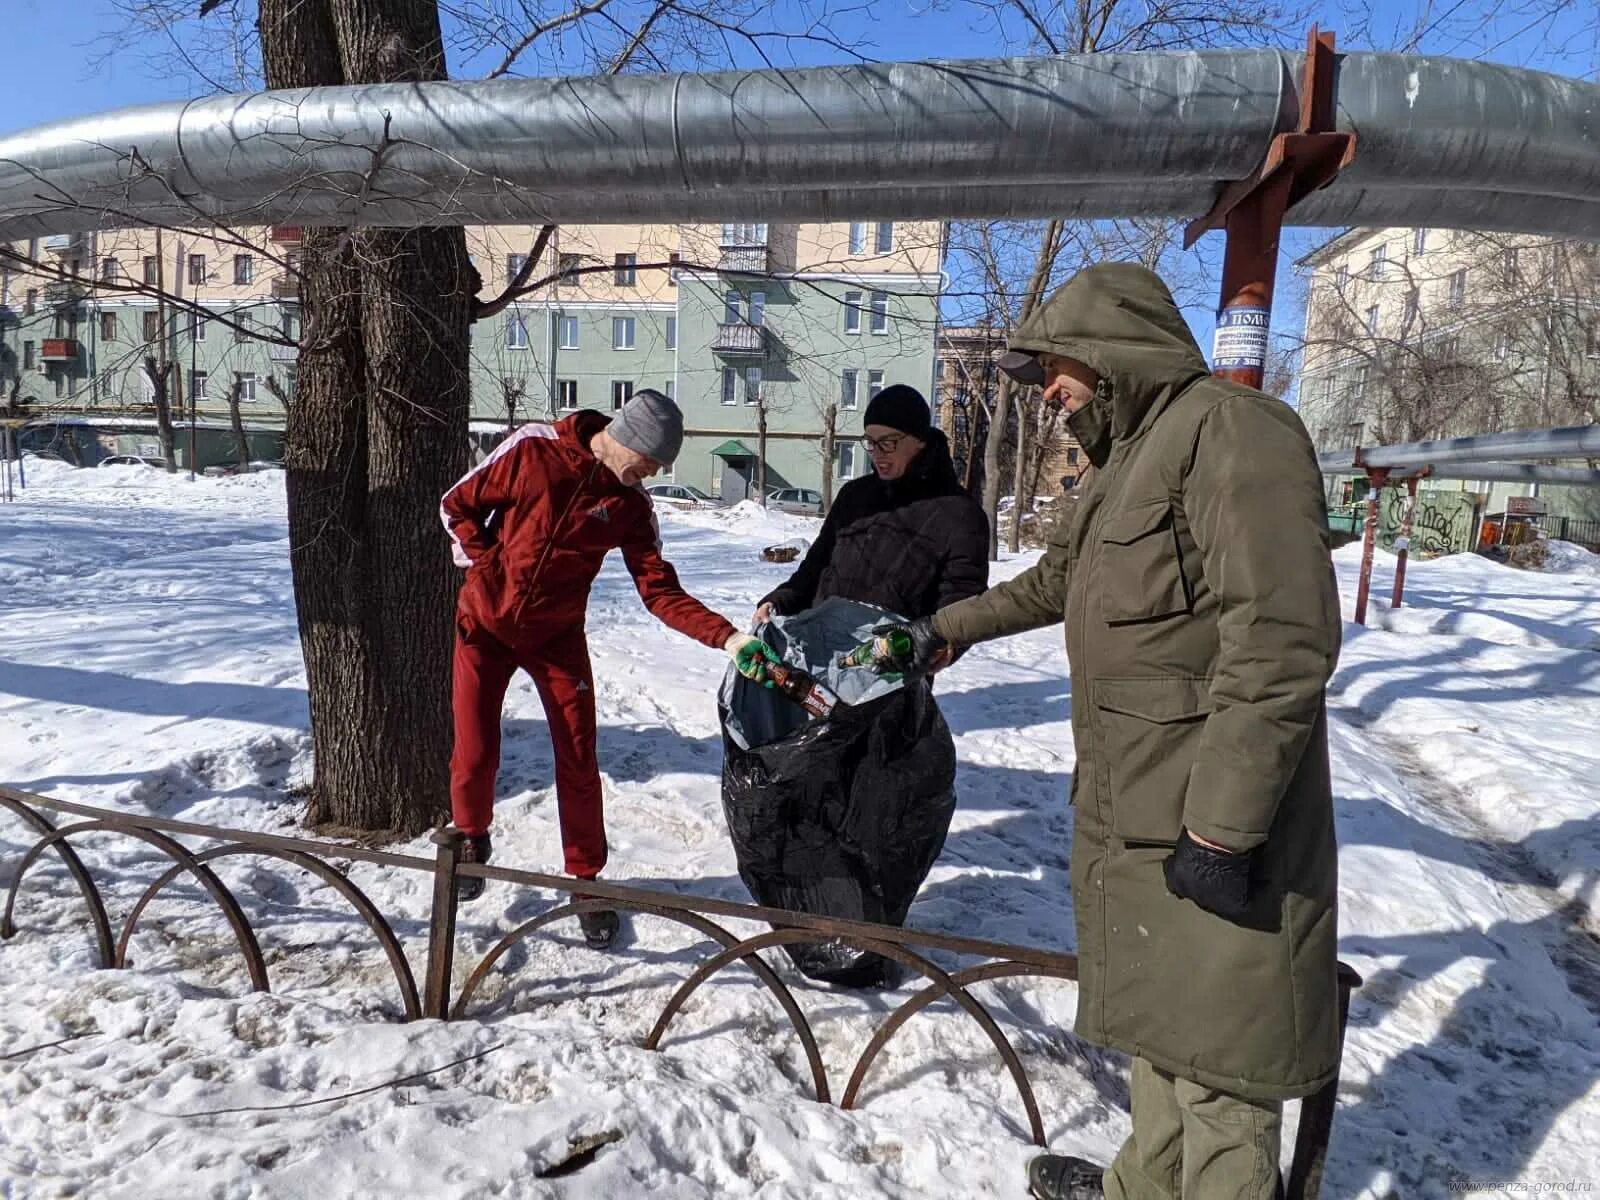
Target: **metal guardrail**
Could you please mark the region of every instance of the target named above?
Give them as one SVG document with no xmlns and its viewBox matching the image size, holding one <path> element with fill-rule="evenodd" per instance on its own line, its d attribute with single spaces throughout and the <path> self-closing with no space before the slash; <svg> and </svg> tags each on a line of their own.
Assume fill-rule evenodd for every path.
<svg viewBox="0 0 1600 1200">
<path fill-rule="evenodd" d="M 754 973 L 785 1013 L 807 1058 L 815 1100 L 830 1104 L 834 1093 L 809 1020 L 790 987 L 760 953 L 775 946 L 834 940 L 891 959 L 928 981 L 884 1019 L 859 1055 L 838 1104 L 851 1110 L 877 1056 L 909 1020 L 938 1000 L 949 998 L 972 1017 L 993 1045 L 1018 1089 L 1033 1144 L 1046 1145 L 1043 1121 L 1022 1059 L 987 1009 L 968 989 L 975 983 L 1027 976 L 1077 980 L 1077 959 L 1074 955 L 968 937 L 829 918 L 754 905 L 461 861 L 462 834 L 450 828 L 434 834 L 434 860 L 357 846 L 252 832 L 86 806 L 0 786 L 0 811 L 11 813 L 38 836 L 16 867 L 0 917 L 0 941 L 18 937 L 17 901 L 30 869 L 48 852 L 60 858 L 83 898 L 102 968 L 126 969 L 130 941 L 147 907 L 179 876 L 187 874 L 200 884 L 227 920 L 254 992 L 271 990 L 267 962 L 247 913 L 211 865 L 237 855 L 275 859 L 307 871 L 336 889 L 373 933 L 394 974 L 402 1020 L 466 1018 L 483 983 L 510 949 L 550 926 L 585 913 L 611 908 L 658 917 L 697 931 L 719 947 L 672 994 L 642 1045 L 658 1050 L 674 1018 L 692 994 L 724 969 L 740 961 Z M 462 876 L 489 879 L 574 895 L 507 933 L 481 957 L 453 997 L 457 884 Z M 422 990 L 388 919 L 362 890 L 327 859 L 359 861 L 433 875 L 428 951 Z M 173 861 L 138 897 L 116 936 L 99 888 L 71 841 L 90 833 L 113 833 L 140 841 Z M 1312 1200 L 1318 1193 L 1336 1101 L 1337 1077 L 1303 1103 L 1286 1196 L 1291 1200 Z M 1362 982 L 1352 968 L 1339 964 L 1339 1028 L 1342 1049 L 1350 992 Z M 912 947 L 987 960 L 948 972 Z M 771 925 L 767 932 L 741 938 L 711 919 L 714 915 Z M 196 851 L 178 841 L 176 834 L 219 843 Z M 82 819 L 59 827 L 46 813 Z"/>
</svg>

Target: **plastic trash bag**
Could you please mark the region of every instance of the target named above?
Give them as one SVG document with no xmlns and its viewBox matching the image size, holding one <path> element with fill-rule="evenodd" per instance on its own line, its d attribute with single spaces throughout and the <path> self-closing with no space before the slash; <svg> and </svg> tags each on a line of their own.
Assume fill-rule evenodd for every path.
<svg viewBox="0 0 1600 1200">
<path fill-rule="evenodd" d="M 926 680 L 884 679 L 868 669 L 838 668 L 837 659 L 870 636 L 874 625 L 903 619 L 872 606 L 833 598 L 812 610 L 767 624 L 756 630 L 785 660 L 813 674 L 844 701 L 827 720 L 815 720 L 780 694 L 744 679 L 730 668 L 718 698 L 724 734 L 723 804 L 742 880 L 758 903 L 822 916 L 900 925 L 942 848 L 955 807 L 955 754 L 953 740 Z M 855 986 L 879 986 L 897 977 L 894 963 L 832 940 L 784 947 L 800 970 L 811 978 Z"/>
</svg>

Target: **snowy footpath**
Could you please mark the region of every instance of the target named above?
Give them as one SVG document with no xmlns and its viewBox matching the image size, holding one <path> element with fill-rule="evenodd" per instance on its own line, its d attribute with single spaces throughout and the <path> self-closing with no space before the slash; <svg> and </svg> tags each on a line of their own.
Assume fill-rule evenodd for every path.
<svg viewBox="0 0 1600 1200">
<path fill-rule="evenodd" d="M 253 995 L 219 912 L 188 884 L 174 885 L 140 922 L 126 972 L 96 971 L 83 902 L 50 858 L 29 874 L 17 904 L 18 936 L 0 945 L 0 1197 L 198 1197 L 1021 1197 L 1029 1146 L 1017 1093 L 973 1021 L 945 1004 L 919 1015 L 888 1045 L 852 1113 L 812 1102 L 803 1053 L 770 996 L 740 967 L 716 976 L 684 1009 L 657 1054 L 639 1047 L 665 1000 L 708 951 L 686 929 L 649 918 L 625 919 L 622 950 L 607 957 L 586 951 L 570 922 L 507 956 L 468 1021 L 397 1024 L 393 978 L 371 935 L 331 888 L 292 868 L 245 858 L 218 864 L 259 930 L 275 993 Z M 1521 572 L 1471 557 L 1412 565 L 1404 609 L 1376 605 L 1371 629 L 1351 626 L 1329 700 L 1341 851 L 1341 955 L 1367 979 L 1354 1001 L 1324 1196 L 1414 1199 L 1485 1187 L 1600 1190 L 1600 558 L 1561 546 L 1549 571 Z M 0 782 L 63 799 L 256 830 L 296 833 L 294 786 L 309 774 L 307 707 L 291 597 L 281 475 L 191 481 L 138 468 L 86 470 L 30 462 L 29 488 L 0 517 Z M 947 846 L 909 918 L 914 926 L 1070 951 L 1070 693 L 1058 628 L 977 649 L 941 679 L 940 699 L 958 744 L 960 804 Z M 745 901 L 721 815 L 715 691 L 725 660 L 654 625 L 617 562 L 599 580 L 590 610 L 614 880 Z M 1127 1061 L 1073 1039 L 1074 988 L 1066 982 L 1007 979 L 975 988 L 1024 1056 L 1055 1148 L 1107 1159 L 1128 1131 Z M 815 522 L 746 510 L 662 515 L 667 549 L 690 589 L 739 623 L 785 569 L 758 561 L 761 546 L 815 533 Z M 531 681 L 519 676 L 507 703 L 496 862 L 555 871 L 560 861 L 547 734 Z M 837 1092 L 876 1022 L 914 990 L 867 996 L 808 985 L 774 957 L 812 1021 Z M 347 871 L 391 919 L 420 976 L 426 939 L 428 877 L 354 862 Z M 129 839 L 97 834 L 79 842 L 117 920 L 167 860 Z M 495 883 L 464 915 L 457 969 L 554 898 Z M 0 887 L 31 838 L 0 812 Z M 544 1177 L 588 1139 L 609 1142 L 579 1171 Z M 1357 562 L 1354 546 L 1338 556 L 1348 615 Z M 1373 594 L 1387 596 L 1391 560 L 1381 559 Z M 1032 561 L 1020 555 L 995 568 L 1007 577 Z M 429 857 L 426 840 L 395 849 Z"/>
</svg>

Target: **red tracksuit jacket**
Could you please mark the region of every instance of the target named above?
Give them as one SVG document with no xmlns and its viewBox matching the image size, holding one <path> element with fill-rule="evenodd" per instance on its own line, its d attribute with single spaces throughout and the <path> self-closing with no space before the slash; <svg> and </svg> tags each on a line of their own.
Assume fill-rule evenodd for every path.
<svg viewBox="0 0 1600 1200">
<path fill-rule="evenodd" d="M 667 626 L 719 650 L 735 628 L 683 590 L 673 567 L 664 559 L 651 499 L 642 487 L 626 487 L 588 451 L 588 439 L 611 422 L 609 416 L 584 410 L 553 425 L 529 424 L 518 429 L 442 497 L 441 514 L 457 564 L 470 568 L 458 600 L 459 612 L 509 646 L 544 639 L 557 630 L 583 625 L 589 592 L 607 552 L 619 548 L 646 608 Z"/>
</svg>

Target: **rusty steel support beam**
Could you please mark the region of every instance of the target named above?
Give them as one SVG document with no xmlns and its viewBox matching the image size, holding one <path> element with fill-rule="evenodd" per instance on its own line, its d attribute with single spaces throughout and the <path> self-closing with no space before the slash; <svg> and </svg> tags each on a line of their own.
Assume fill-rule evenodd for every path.
<svg viewBox="0 0 1600 1200">
<path fill-rule="evenodd" d="M 1404 506 L 1401 529 L 1396 541 L 1397 559 L 1390 607 L 1397 609 L 1402 606 L 1407 562 L 1412 531 L 1418 485 L 1421 475 L 1412 475 L 1405 480 L 1407 496 Z"/>
<path fill-rule="evenodd" d="M 1362 561 L 1360 570 L 1354 618 L 1356 623 L 1365 625 L 1375 550 L 1376 537 L 1379 521 L 1379 506 L 1381 491 L 1388 481 L 1389 469 L 1380 467 L 1366 469 L 1370 487 L 1364 525 Z"/>
<path fill-rule="evenodd" d="M 434 869 L 424 1001 L 424 1016 L 440 1020 L 449 1020 L 457 908 L 456 876 L 465 836 L 452 825 L 434 832 L 430 839 L 437 848 Z"/>
<path fill-rule="evenodd" d="M 1257 172 L 1226 186 L 1207 214 L 1186 226 L 1184 244 L 1187 249 L 1207 232 L 1220 228 L 1227 232 L 1211 368 L 1217 375 L 1254 388 L 1262 387 L 1270 333 L 1271 313 L 1281 231 L 1287 212 L 1308 195 L 1328 184 L 1355 156 L 1355 134 L 1335 131 L 1335 36 L 1313 26 L 1309 33 L 1300 89 L 1300 110 L 1295 130 L 1275 135 Z"/>
</svg>

